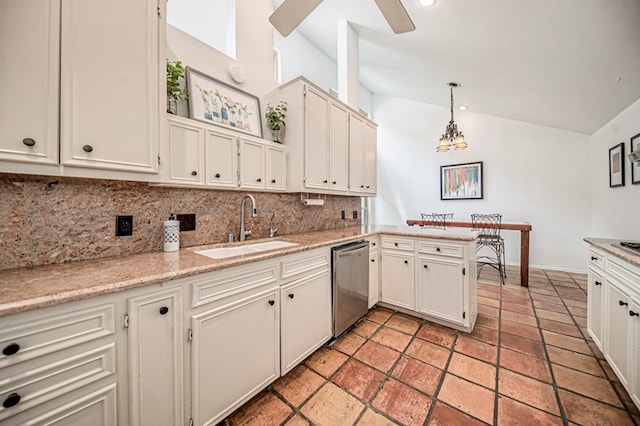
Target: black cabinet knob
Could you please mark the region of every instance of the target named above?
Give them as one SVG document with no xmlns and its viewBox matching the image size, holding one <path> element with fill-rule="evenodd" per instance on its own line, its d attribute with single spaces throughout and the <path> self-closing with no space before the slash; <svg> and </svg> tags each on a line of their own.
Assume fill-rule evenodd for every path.
<svg viewBox="0 0 640 426">
<path fill-rule="evenodd" d="M 619 302 L 620 307 L 621 306 L 628 306 L 628 303 L 621 300 Z"/>
<path fill-rule="evenodd" d="M 376 243 L 374 242 L 372 242 L 372 246 L 376 246 Z"/>
<path fill-rule="evenodd" d="M 596 281 L 595 282 L 596 287 L 597 286 L 601 286 L 602 284 L 602 282 Z"/>
<path fill-rule="evenodd" d="M 323 183 L 326 183 L 324 184 L 328 183 L 328 180 L 323 180 Z"/>
<path fill-rule="evenodd" d="M 35 146 L 36 142 L 33 138 L 24 138 L 22 141 L 24 145 L 28 146 L 30 147 Z"/>
<path fill-rule="evenodd" d="M 398 247 L 398 243 L 397 242 L 393 244 L 395 245 L 393 246 Z"/>
<path fill-rule="evenodd" d="M 437 252 L 440 252 L 441 250 L 438 246 L 436 249 Z"/>
<path fill-rule="evenodd" d="M 272 179 L 271 182 L 272 183 L 276 184 L 274 183 L 276 183 L 276 179 Z"/>
<path fill-rule="evenodd" d="M 364 188 L 364 185 L 360 185 L 360 188 Z"/>
<path fill-rule="evenodd" d="M 163 307 L 160 307 L 159 312 L 161 315 L 165 315 L 169 312 L 169 308 L 165 306 L 161 306 Z"/>
<path fill-rule="evenodd" d="M 198 172 L 197 174 L 197 171 L 192 171 L 191 174 L 193 176 L 197 176 Z"/>
<path fill-rule="evenodd" d="M 598 258 L 594 256 L 591 256 L 591 260 L 595 261 L 599 259 Z"/>
<path fill-rule="evenodd" d="M 16 343 L 12 343 L 3 348 L 3 349 L 2 353 L 7 356 L 13 355 L 17 353 L 20 349 L 20 345 Z"/>
<path fill-rule="evenodd" d="M 257 178 L 256 180 L 258 183 L 262 182 L 262 179 L 261 178 Z"/>
<path fill-rule="evenodd" d="M 632 311 L 629 311 L 629 316 L 633 317 L 634 316 L 640 316 L 640 313 Z"/>
<path fill-rule="evenodd" d="M 371 187 L 368 185 L 367 184 L 366 189 L 369 189 Z"/>
<path fill-rule="evenodd" d="M 4 408 L 8 408 L 12 407 L 16 405 L 20 402 L 21 398 L 19 394 L 15 393 L 11 393 L 13 394 L 8 395 L 6 399 L 4 400 L 2 404 Z"/>
<path fill-rule="evenodd" d="M 296 296 L 292 293 L 291 293 L 287 295 L 289 296 L 288 297 L 291 299 L 292 299 Z"/>
<path fill-rule="evenodd" d="M 404 263 L 407 264 L 409 263 L 408 260 L 404 260 Z"/>
<path fill-rule="evenodd" d="M 90 145 L 84 145 L 82 148 L 85 152 L 89 153 L 93 151 L 93 147 Z"/>
<path fill-rule="evenodd" d="M 335 185 L 337 184 L 337 181 L 332 181 L 332 184 Z"/>
<path fill-rule="evenodd" d="M 375 262 L 375 259 L 371 259 L 371 262 Z"/>
<path fill-rule="evenodd" d="M 428 265 L 424 264 L 423 267 L 424 269 L 428 269 Z"/>
<path fill-rule="evenodd" d="M 215 178 L 219 178 L 222 176 L 218 173 L 216 173 L 215 176 Z"/>
<path fill-rule="evenodd" d="M 275 303 L 275 301 L 274 300 L 270 300 L 268 301 L 269 305 L 273 306 Z"/>
</svg>

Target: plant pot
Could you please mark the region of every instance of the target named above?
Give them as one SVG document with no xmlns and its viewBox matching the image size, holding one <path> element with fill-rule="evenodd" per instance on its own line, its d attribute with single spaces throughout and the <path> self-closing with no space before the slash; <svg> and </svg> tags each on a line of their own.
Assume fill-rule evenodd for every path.
<svg viewBox="0 0 640 426">
<path fill-rule="evenodd" d="M 283 137 L 284 129 L 276 130 L 271 129 L 272 136 L 272 140 L 277 143 L 283 144 Z"/>
<path fill-rule="evenodd" d="M 167 100 L 167 113 L 171 113 L 172 114 L 177 115 L 177 102 L 175 99 L 169 98 Z"/>
</svg>

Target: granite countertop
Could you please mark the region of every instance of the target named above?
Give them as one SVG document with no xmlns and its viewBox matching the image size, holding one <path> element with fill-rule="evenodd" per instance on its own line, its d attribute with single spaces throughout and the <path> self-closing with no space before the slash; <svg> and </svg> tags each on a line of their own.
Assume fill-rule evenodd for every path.
<svg viewBox="0 0 640 426">
<path fill-rule="evenodd" d="M 595 247 L 600 249 L 621 259 L 637 267 L 640 267 L 640 254 L 636 254 L 627 250 L 623 249 L 618 246 L 613 245 L 622 241 L 620 240 L 597 238 L 592 238 L 588 237 L 583 240 Z"/>
<path fill-rule="evenodd" d="M 403 236 L 410 236 L 461 241 L 473 241 L 478 232 L 456 228 L 442 230 L 403 226 L 375 226 L 360 226 L 282 236 L 274 239 L 254 240 L 243 243 L 223 244 L 184 248 L 176 252 L 156 252 L 89 260 L 0 271 L 0 316 L 26 311 L 163 282 L 263 260 L 381 234 Z M 299 245 L 251 254 L 220 259 L 213 259 L 197 254 L 194 250 L 241 245 L 274 240 L 293 242 Z"/>
</svg>

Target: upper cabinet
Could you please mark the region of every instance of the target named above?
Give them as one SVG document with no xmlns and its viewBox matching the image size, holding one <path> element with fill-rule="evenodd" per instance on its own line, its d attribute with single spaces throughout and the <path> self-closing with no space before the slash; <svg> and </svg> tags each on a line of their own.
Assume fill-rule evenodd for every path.
<svg viewBox="0 0 640 426">
<path fill-rule="evenodd" d="M 288 103 L 285 134 L 284 138 L 289 150 L 290 159 L 288 166 L 289 190 L 293 192 L 303 192 L 368 196 L 374 196 L 376 192 L 376 125 L 302 77 L 282 86 L 277 95 Z"/>
<path fill-rule="evenodd" d="M 159 74 L 161 20 L 157 2 L 149 0 L 114 0 L 106 9 L 103 3 L 92 0 L 56 0 L 44 2 L 32 0 L 6 0 L 0 20 L 3 35 L 0 40 L 0 96 L 4 101 L 0 111 L 0 125 L 4 131 L 0 143 L 0 166 L 3 171 L 94 177 L 130 178 L 136 180 L 153 180 L 158 168 L 157 164 L 161 89 Z"/>
</svg>

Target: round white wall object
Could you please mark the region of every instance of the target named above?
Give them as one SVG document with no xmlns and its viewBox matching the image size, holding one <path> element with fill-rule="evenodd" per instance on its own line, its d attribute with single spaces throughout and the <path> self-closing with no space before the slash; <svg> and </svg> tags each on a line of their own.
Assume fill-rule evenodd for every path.
<svg viewBox="0 0 640 426">
<path fill-rule="evenodd" d="M 233 64 L 228 67 L 228 71 L 229 75 L 233 81 L 239 84 L 245 83 L 246 79 L 246 71 L 240 66 L 236 64 Z"/>
</svg>

